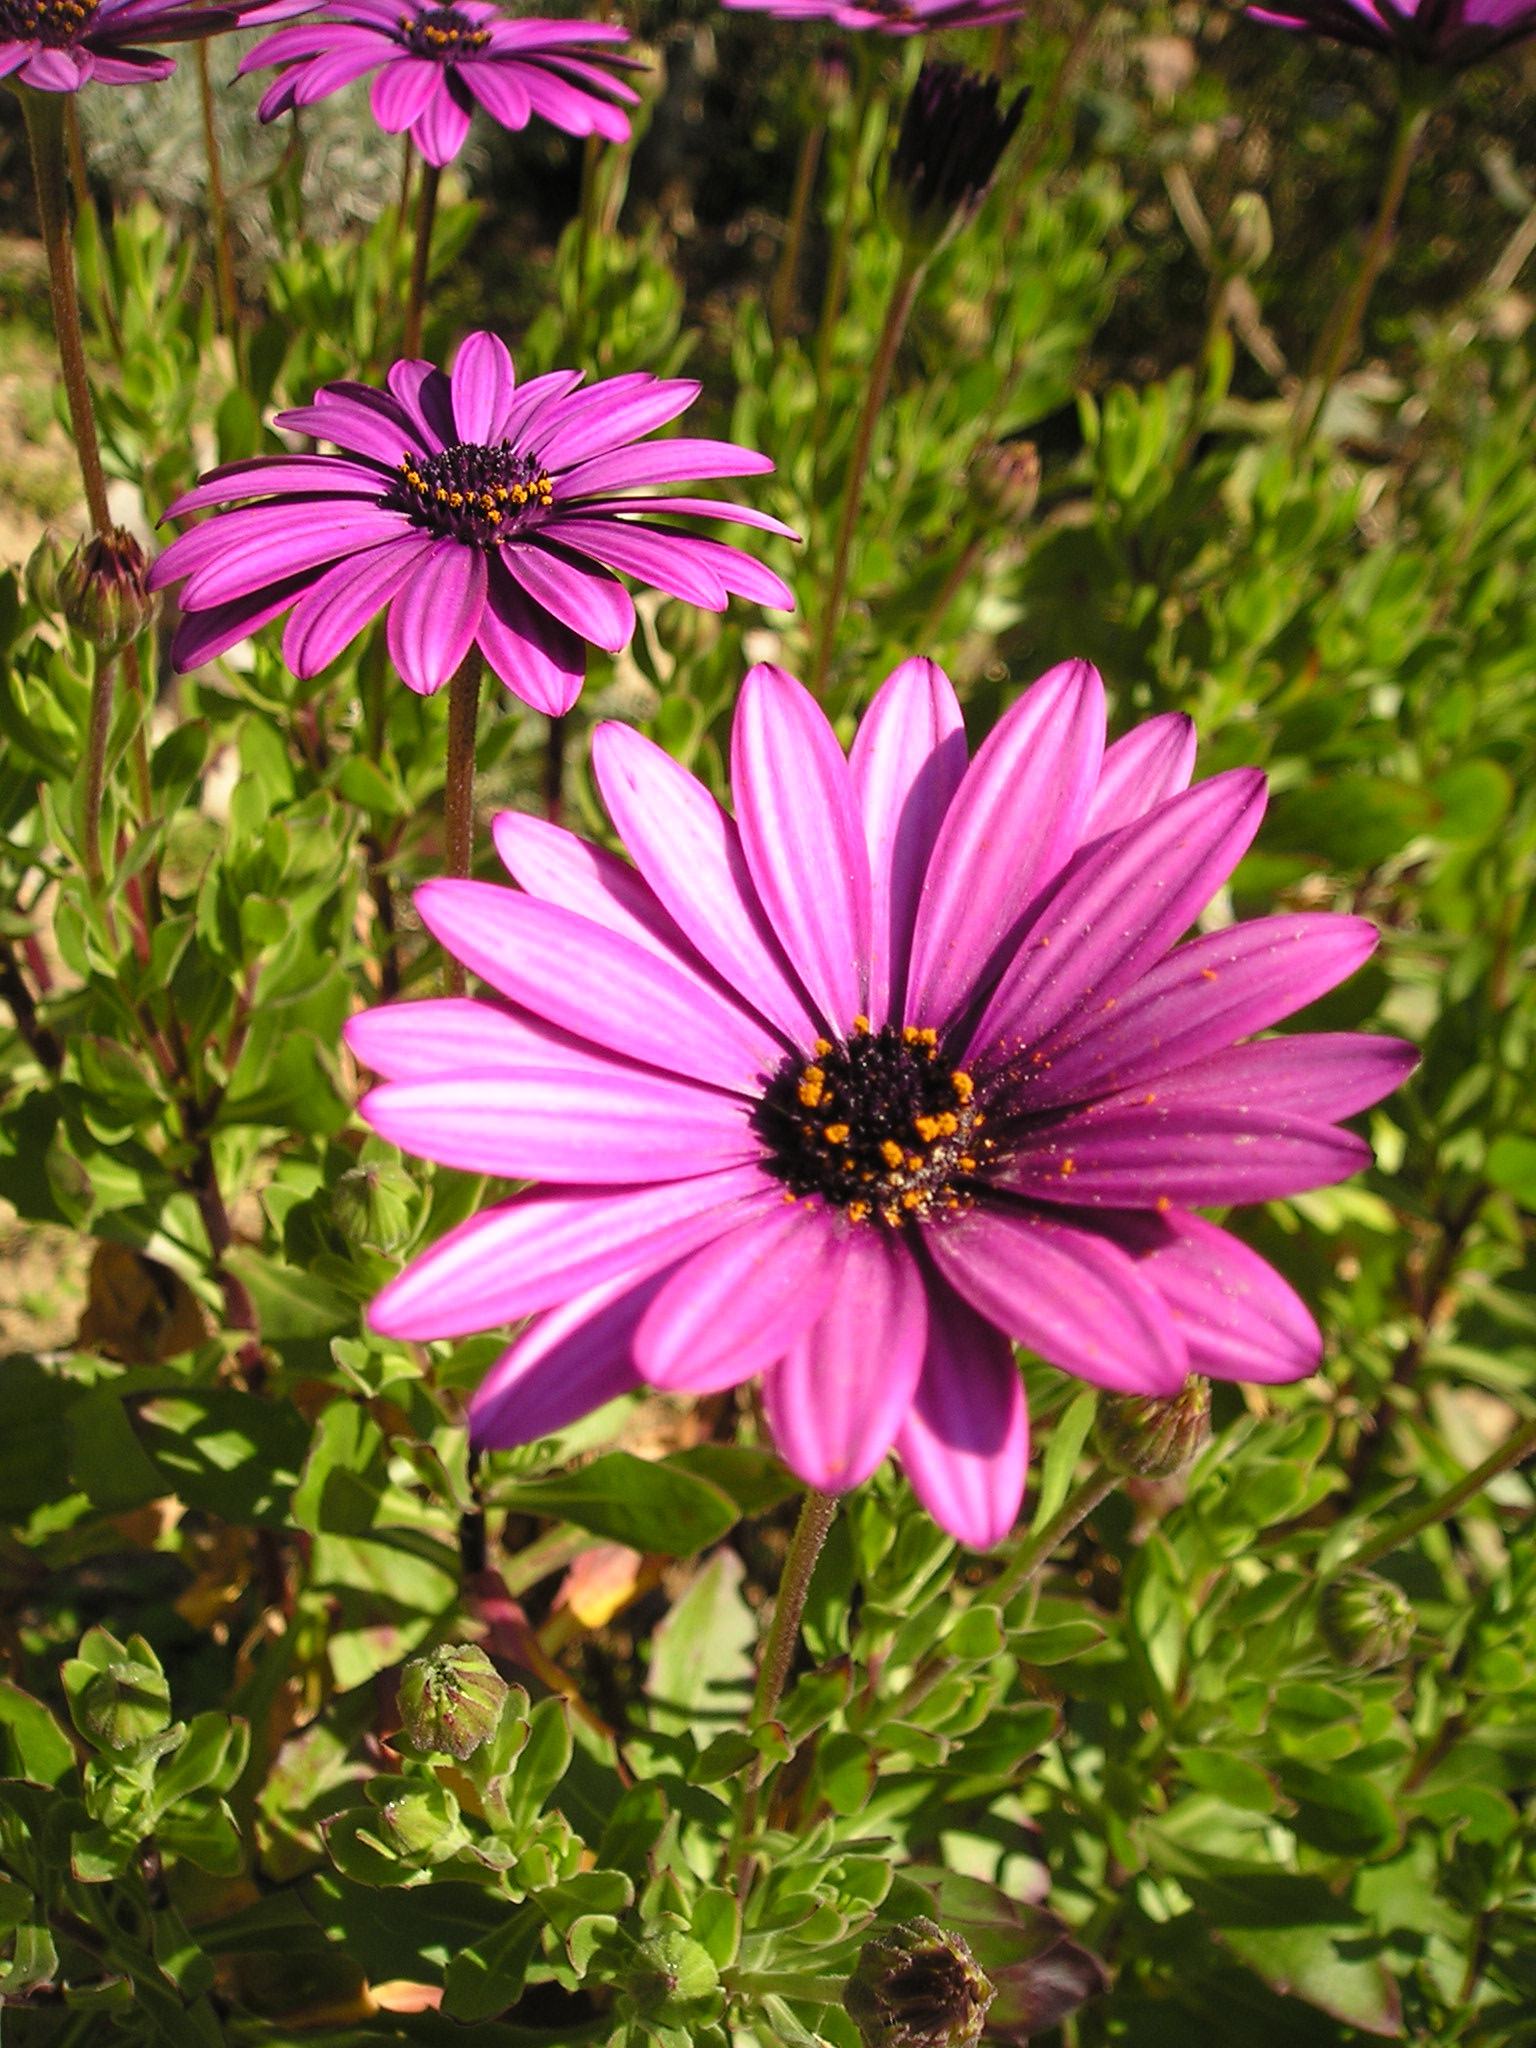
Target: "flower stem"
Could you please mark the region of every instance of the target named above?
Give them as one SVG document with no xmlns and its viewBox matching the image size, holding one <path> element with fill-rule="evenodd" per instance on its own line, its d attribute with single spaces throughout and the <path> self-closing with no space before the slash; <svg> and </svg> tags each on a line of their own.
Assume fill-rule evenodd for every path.
<svg viewBox="0 0 1536 2048">
<path fill-rule="evenodd" d="M 978 535 L 967 544 L 955 561 L 925 619 L 913 644 L 926 652 L 936 638 L 958 593 L 975 568 L 986 546 L 986 537 Z"/>
<path fill-rule="evenodd" d="M 239 307 L 220 150 L 215 125 L 215 101 L 212 87 L 207 42 L 199 40 L 195 45 L 207 173 L 209 208 L 214 241 L 216 281 L 216 299 L 219 329 L 239 353 Z"/>
<path fill-rule="evenodd" d="M 82 337 L 67 200 L 68 177 L 62 96 L 19 87 L 28 135 L 41 230 L 48 264 L 50 301 L 71 424 L 91 522 L 96 532 L 106 534 L 111 524 Z"/>
<path fill-rule="evenodd" d="M 419 192 L 414 248 L 402 352 L 407 359 L 419 358 L 421 350 L 432 236 L 441 173 L 440 168 L 423 159 Z"/>
<path fill-rule="evenodd" d="M 1365 1569 L 1404 1545 L 1424 1529 L 1443 1521 L 1484 1490 L 1489 1482 L 1536 1451 L 1536 1417 L 1526 1422 L 1477 1467 L 1447 1491 L 1392 1521 L 1361 1549 L 1342 1561 L 1328 1577 Z"/>
<path fill-rule="evenodd" d="M 1100 1505 L 1118 1483 L 1118 1476 L 1100 1462 L 1070 1493 L 1053 1516 L 1025 1540 L 1002 1575 L 987 1588 L 987 1600 L 1003 1609 L 1036 1576 L 1054 1549 Z"/>
<path fill-rule="evenodd" d="M 824 691 L 847 588 L 851 543 L 860 508 L 876 423 L 889 388 L 894 361 L 926 269 L 926 260 L 909 252 L 904 255 L 887 309 L 857 424 L 834 545 L 831 581 L 824 601 L 812 672 L 812 689 L 819 695 Z"/>
<path fill-rule="evenodd" d="M 851 119 L 849 167 L 823 294 L 816 339 L 815 368 L 817 403 L 813 447 L 820 448 L 828 401 L 833 337 L 842 307 L 863 168 L 865 132 L 876 86 L 878 62 L 866 49 L 866 38 L 855 39 L 855 60 L 858 71 L 858 81 Z"/>
<path fill-rule="evenodd" d="M 86 873 L 93 889 L 99 889 L 103 880 L 100 840 L 101 817 L 105 780 L 106 754 L 112 715 L 113 687 L 116 658 L 97 653 L 92 688 L 86 766 L 83 851 Z"/>
<path fill-rule="evenodd" d="M 473 804 L 476 729 L 483 660 L 478 647 L 473 645 L 449 683 L 445 810 L 446 872 L 451 878 L 468 879 L 472 862 Z M 446 993 L 461 996 L 464 990 L 464 972 L 460 963 L 450 957 L 445 974 Z"/>
<path fill-rule="evenodd" d="M 791 1972 L 769 1972 L 732 1973 L 727 1986 L 733 1997 L 758 1997 L 774 1995 L 804 2003 L 828 2005 L 840 2005 L 847 1980 L 841 1977 L 817 1977 Z"/>
<path fill-rule="evenodd" d="M 1405 91 L 1399 104 L 1396 131 L 1376 215 L 1355 274 L 1335 304 L 1323 328 L 1297 407 L 1293 427 L 1293 443 L 1299 452 L 1313 432 L 1331 388 L 1353 359 L 1369 300 L 1390 254 L 1397 220 L 1431 109 L 1414 95 Z"/>
<path fill-rule="evenodd" d="M 796 282 L 813 189 L 826 132 L 826 120 L 816 120 L 804 135 L 798 161 L 784 240 L 768 299 L 768 314 L 771 336 L 776 344 L 782 340 L 793 312 Z"/>
</svg>

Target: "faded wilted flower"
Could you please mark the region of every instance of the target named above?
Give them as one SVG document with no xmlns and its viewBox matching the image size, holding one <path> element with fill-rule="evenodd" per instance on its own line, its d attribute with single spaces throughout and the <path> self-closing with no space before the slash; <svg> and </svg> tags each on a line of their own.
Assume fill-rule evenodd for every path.
<svg viewBox="0 0 1536 2048">
<path fill-rule="evenodd" d="M 495 1734 L 509 1690 L 485 1652 L 474 1644 L 450 1644 L 409 1662 L 401 1675 L 397 1703 L 404 1731 L 416 1749 L 467 1759 Z"/>
<path fill-rule="evenodd" d="M 1101 1399 L 1095 1420 L 1095 1443 L 1109 1468 L 1122 1474 L 1149 1479 L 1170 1478 L 1187 1468 L 1210 1439 L 1210 1388 L 1207 1380 L 1193 1376 L 1178 1393 L 1168 1397 L 1108 1395 Z"/>
<path fill-rule="evenodd" d="M 965 1940 L 920 1915 L 865 1943 L 843 1994 L 843 2005 L 857 2027 L 865 2048 L 967 2048 L 979 2038 L 995 1989 L 977 1964 Z"/>
<path fill-rule="evenodd" d="M 976 213 L 986 196 L 1004 151 L 1019 124 L 1029 91 L 1021 90 L 1005 110 L 999 104 L 1000 81 L 946 61 L 925 62 L 906 105 L 889 168 L 888 199 L 896 228 L 907 242 L 931 249 Z"/>
</svg>

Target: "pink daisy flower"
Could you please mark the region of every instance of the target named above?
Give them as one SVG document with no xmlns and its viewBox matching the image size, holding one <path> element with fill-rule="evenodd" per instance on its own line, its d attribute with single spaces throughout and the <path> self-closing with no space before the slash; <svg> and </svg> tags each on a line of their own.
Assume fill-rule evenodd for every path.
<svg viewBox="0 0 1536 2048">
<path fill-rule="evenodd" d="M 1411 61 L 1460 71 L 1536 33 L 1536 0 L 1407 0 L 1294 0 L 1291 5 L 1275 9 L 1251 6 L 1246 10 L 1256 19 L 1291 29 L 1309 30 L 1345 43 L 1403 57 Z"/>
<path fill-rule="evenodd" d="M 455 1167 L 540 1183 L 455 1230 L 403 1272 L 372 1305 L 373 1327 L 399 1339 L 446 1338 L 532 1317 L 473 1397 L 473 1433 L 488 1448 L 533 1440 L 641 1384 L 702 1395 L 757 1377 L 777 1450 L 805 1484 L 831 1492 L 858 1486 L 893 1449 L 926 1508 L 967 1545 L 990 1546 L 1013 1525 L 1024 1489 L 1028 1422 L 1013 1342 L 1100 1388 L 1166 1396 L 1192 1372 L 1266 1382 L 1306 1376 L 1321 1355 L 1317 1326 L 1289 1285 L 1199 1207 L 1275 1199 L 1346 1178 L 1371 1162 L 1366 1142 L 1337 1124 L 1392 1091 L 1413 1064 L 1412 1048 L 1382 1036 L 1253 1038 L 1357 969 L 1376 944 L 1374 927 L 1354 916 L 1287 913 L 1177 943 L 1250 845 L 1265 805 L 1264 775 L 1235 769 L 1192 787 L 1193 726 L 1176 715 L 1151 719 L 1107 750 L 1101 678 L 1081 661 L 1051 670 L 1009 710 L 969 764 L 959 705 L 940 669 L 914 659 L 886 680 L 845 758 L 824 713 L 792 676 L 762 665 L 745 678 L 731 745 L 735 819 L 664 751 L 617 723 L 596 729 L 594 772 L 633 865 L 528 815 L 503 814 L 495 842 L 520 889 L 440 879 L 417 892 L 424 923 L 487 987 L 483 998 L 386 1006 L 350 1021 L 348 1044 L 384 1081 L 361 1104 L 366 1122 L 410 1152 Z"/>
<path fill-rule="evenodd" d="M 728 10 L 764 12 L 779 20 L 828 22 L 845 31 L 873 30 L 900 38 L 945 30 L 988 26 L 1018 18 L 1024 10 L 1017 0 L 721 0 Z"/>
</svg>

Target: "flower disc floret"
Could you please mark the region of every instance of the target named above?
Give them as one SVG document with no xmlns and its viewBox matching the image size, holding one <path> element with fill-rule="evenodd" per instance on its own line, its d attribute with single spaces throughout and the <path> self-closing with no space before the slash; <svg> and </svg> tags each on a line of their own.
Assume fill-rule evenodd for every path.
<svg viewBox="0 0 1536 2048">
<path fill-rule="evenodd" d="M 401 460 L 397 502 L 427 530 L 484 547 L 499 546 L 519 530 L 527 517 L 553 507 L 553 483 L 535 455 L 521 453 L 505 440 L 493 446 L 460 443 L 426 456 L 407 454 Z"/>
<path fill-rule="evenodd" d="M 0 41 L 33 41 L 49 49 L 70 48 L 77 42 L 96 14 L 98 0 L 0 0 Z"/>
<path fill-rule="evenodd" d="M 398 20 L 405 45 L 419 55 L 441 58 L 483 49 L 490 40 L 490 29 L 473 22 L 456 7 L 428 7 L 422 12 L 403 11 Z"/>
</svg>

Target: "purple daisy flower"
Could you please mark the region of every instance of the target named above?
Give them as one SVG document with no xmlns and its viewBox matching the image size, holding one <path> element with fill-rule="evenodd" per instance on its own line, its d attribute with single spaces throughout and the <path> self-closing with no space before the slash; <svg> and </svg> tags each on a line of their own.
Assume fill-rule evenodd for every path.
<svg viewBox="0 0 1536 2048">
<path fill-rule="evenodd" d="M 430 881 L 416 895 L 427 928 L 487 985 L 486 997 L 385 1006 L 349 1022 L 351 1050 L 385 1080 L 361 1104 L 369 1125 L 410 1152 L 457 1167 L 543 1183 L 459 1227 L 402 1273 L 372 1305 L 373 1327 L 399 1339 L 446 1338 L 531 1316 L 471 1403 L 476 1440 L 493 1448 L 534 1440 L 638 1385 L 703 1394 L 758 1376 L 777 1449 L 808 1486 L 835 1491 L 859 1485 L 894 1447 L 927 1510 L 966 1544 L 992 1545 L 1015 1521 L 1024 1483 L 1028 1429 L 1013 1340 L 1098 1387 L 1167 1395 L 1191 1372 L 1266 1382 L 1304 1377 L 1321 1355 L 1313 1318 L 1277 1273 L 1195 1207 L 1278 1198 L 1346 1178 L 1370 1162 L 1369 1147 L 1336 1123 L 1390 1093 L 1414 1062 L 1409 1046 L 1375 1035 L 1252 1039 L 1353 972 L 1377 943 L 1371 924 L 1345 915 L 1288 913 L 1176 943 L 1249 847 L 1265 803 L 1263 774 L 1234 769 L 1191 788 L 1194 729 L 1179 715 L 1153 718 L 1107 750 L 1101 679 L 1081 661 L 1051 670 L 1003 717 L 969 766 L 959 704 L 940 669 L 914 659 L 887 679 L 846 759 L 822 710 L 790 675 L 761 665 L 745 678 L 732 739 L 735 820 L 671 757 L 627 727 L 602 724 L 593 739 L 596 780 L 634 865 L 522 813 L 498 818 L 495 842 L 522 893 L 474 882 Z"/>
<path fill-rule="evenodd" d="M 405 683 L 422 695 L 442 688 L 476 642 L 490 667 L 523 701 L 552 716 L 568 709 L 582 688 L 588 642 L 615 653 L 630 642 L 636 616 L 618 571 L 707 610 L 724 611 L 730 594 L 789 610 L 794 598 L 782 580 L 743 551 L 655 517 L 706 516 L 797 539 L 778 519 L 725 501 L 643 495 L 674 482 L 767 473 L 770 460 L 729 442 L 679 437 L 638 445 L 641 437 L 681 415 L 699 393 L 698 383 L 631 373 L 584 388 L 581 371 L 553 371 L 516 387 L 511 354 L 496 336 L 477 331 L 461 344 L 450 377 L 424 361 L 397 361 L 384 389 L 346 381 L 320 388 L 313 404 L 278 415 L 277 426 L 333 444 L 341 454 L 263 456 L 212 471 L 165 516 L 234 505 L 170 544 L 150 572 L 153 589 L 186 579 L 171 659 L 182 670 L 209 661 L 287 610 L 282 656 L 298 677 L 316 675 L 387 605 L 387 651 Z"/>
<path fill-rule="evenodd" d="M 1018 18 L 1025 9 L 1015 0 L 866 0 L 864 5 L 858 0 L 721 0 L 728 10 L 762 12 L 784 21 L 826 21 L 845 31 L 875 30 L 888 35 L 903 37 L 945 30 L 989 26 Z"/>
<path fill-rule="evenodd" d="M 408 132 L 424 160 L 437 167 L 449 162 L 464 144 L 476 103 L 508 130 L 522 130 L 536 114 L 570 134 L 628 141 L 630 122 L 614 101 L 636 102 L 639 96 L 611 70 L 644 67 L 606 47 L 627 41 L 622 24 L 511 18 L 489 0 L 457 0 L 450 6 L 429 0 L 336 0 L 301 24 L 279 31 L 243 58 L 239 72 L 283 66 L 259 104 L 264 123 L 296 106 L 308 105 L 375 71 L 370 100 L 375 120 L 388 133 Z"/>
<path fill-rule="evenodd" d="M 138 84 L 164 79 L 176 69 L 174 61 L 143 45 L 200 39 L 234 27 L 251 12 L 237 4 L 208 8 L 192 0 L 0 0 L 0 78 L 49 93 L 74 93 L 87 83 Z M 281 16 L 261 10 L 268 20 Z"/>
<path fill-rule="evenodd" d="M 1392 0 L 1293 0 L 1293 6 L 1280 11 L 1251 6 L 1247 11 L 1256 19 L 1287 28 L 1313 30 L 1338 41 L 1458 71 L 1536 33 L 1536 0 L 1417 0 L 1400 7 Z"/>
</svg>

